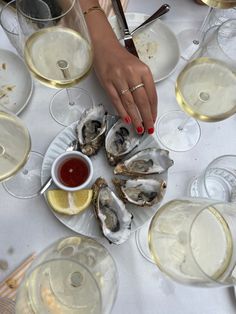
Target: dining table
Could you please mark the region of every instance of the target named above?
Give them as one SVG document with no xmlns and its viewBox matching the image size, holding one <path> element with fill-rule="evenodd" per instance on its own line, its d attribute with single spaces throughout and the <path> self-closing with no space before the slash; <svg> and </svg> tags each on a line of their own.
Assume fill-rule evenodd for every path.
<svg viewBox="0 0 236 314">
<path fill-rule="evenodd" d="M 205 288 L 183 285 L 174 281 L 161 272 L 156 265 L 149 262 L 140 254 L 135 241 L 135 231 L 127 241 L 119 245 L 111 244 L 104 238 L 98 238 L 97 241 L 103 244 L 112 255 L 116 263 L 119 277 L 119 284 L 118 293 L 111 314 L 231 314 L 236 313 L 236 295 L 233 287 L 225 287 Z M 52 243 L 61 238 L 69 236 L 76 236 L 77 233 L 68 228 L 57 219 L 42 195 L 28 199 L 19 199 L 8 193 L 0 183 L 0 259 L 7 262 L 8 267 L 0 270 L 0 281 L 7 277 L 26 257 L 35 251 L 36 255 Z M 174 161 L 174 165 L 169 169 L 167 189 L 162 204 L 172 199 L 188 196 L 190 183 L 194 177 L 198 176 L 212 160 L 221 155 L 236 154 L 236 115 L 222 121 L 212 123 L 204 122 L 199 122 L 201 129 L 201 136 L 199 141 L 191 150 L 183 152 L 170 151 L 170 156 Z M 51 142 L 64 127 L 53 120 L 49 112 L 49 102 L 56 90 L 47 87 L 34 80 L 34 90 L 29 103 L 19 116 L 25 123 L 31 135 L 32 143 L 32 151 L 40 152 L 43 156 Z M 178 40 L 183 31 L 193 28 L 199 28 L 208 10 L 207 6 L 198 5 L 192 0 L 166 0 L 171 7 L 170 11 L 160 19 L 175 33 Z M 175 97 L 175 81 L 178 70 L 178 65 L 176 69 L 169 77 L 155 84 L 158 95 L 158 117 L 171 110 L 180 110 Z M 111 106 L 111 102 L 92 70 L 88 76 L 77 85 L 88 91 L 96 104 L 102 103 L 106 106 Z M 130 0 L 127 7 L 127 12 L 144 13 L 150 16 L 165 1 L 157 0 Z M 16 51 L 9 41 L 2 28 L 0 26 L 0 49 L 7 49 L 16 53 Z"/>
</svg>

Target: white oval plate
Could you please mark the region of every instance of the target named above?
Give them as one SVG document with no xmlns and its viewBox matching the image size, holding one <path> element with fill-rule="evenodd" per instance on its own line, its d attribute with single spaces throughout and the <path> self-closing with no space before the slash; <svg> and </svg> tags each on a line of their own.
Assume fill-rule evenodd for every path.
<svg viewBox="0 0 236 314">
<path fill-rule="evenodd" d="M 54 215 L 67 227 L 78 233 L 96 238 L 103 237 L 100 228 L 99 223 L 95 216 L 91 206 L 83 212 L 77 215 L 70 216 L 57 213 L 48 205 Z M 41 175 L 41 182 L 43 185 L 50 176 L 51 167 L 53 162 L 58 155 L 64 152 L 70 143 L 76 138 L 75 129 L 77 121 L 64 129 L 57 135 L 49 146 L 43 160 Z M 106 179 L 110 187 L 115 191 L 115 189 L 111 181 L 113 177 L 113 167 L 109 166 L 106 159 L 104 148 L 101 148 L 97 155 L 91 157 L 94 168 L 94 174 L 92 183 L 100 176 Z M 135 231 L 151 218 L 161 204 L 151 207 L 142 208 L 128 203 L 125 208 L 133 214 L 133 217 L 131 228 L 132 232 Z M 157 147 L 158 145 L 153 136 L 148 136 L 139 146 L 137 150 L 148 147 Z M 167 183 L 167 171 L 161 175 L 159 177 L 164 179 Z M 56 189 L 56 187 L 53 183 L 49 189 Z"/>
<path fill-rule="evenodd" d="M 33 88 L 33 81 L 29 72 L 25 64 L 21 58 L 11 51 L 7 50 L 0 49 L 0 109 L 9 111 L 17 115 L 25 108 L 29 101 L 32 94 Z"/>
<path fill-rule="evenodd" d="M 148 65 L 153 75 L 155 83 L 160 81 L 168 77 L 175 69 L 177 65 L 180 58 L 180 50 L 177 38 L 170 28 L 163 22 L 158 19 L 156 21 L 134 33 L 133 37 L 139 56 L 142 61 Z M 140 13 L 127 13 L 125 14 L 130 31 L 134 29 L 146 20 L 150 16 Z M 122 38 L 118 24 L 116 16 L 112 16 L 109 20 L 112 27 L 118 39 L 121 40 Z"/>
</svg>

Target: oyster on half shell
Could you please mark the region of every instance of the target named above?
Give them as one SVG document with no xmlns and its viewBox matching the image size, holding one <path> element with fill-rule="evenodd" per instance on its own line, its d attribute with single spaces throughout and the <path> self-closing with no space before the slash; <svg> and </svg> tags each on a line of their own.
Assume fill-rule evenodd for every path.
<svg viewBox="0 0 236 314">
<path fill-rule="evenodd" d="M 116 165 L 114 169 L 114 174 L 121 174 L 133 176 L 140 176 L 152 174 L 160 174 L 167 170 L 167 169 L 173 165 L 173 160 L 169 156 L 169 151 L 163 149 L 153 148 L 147 148 L 137 153 L 128 159 Z"/>
<path fill-rule="evenodd" d="M 116 178 L 113 179 L 113 182 L 119 194 L 123 200 L 136 205 L 144 207 L 145 206 L 151 206 L 161 201 L 164 195 L 167 186 L 165 181 L 161 179 L 153 179 L 145 177 L 145 178 L 132 179 L 124 180 Z"/>
<path fill-rule="evenodd" d="M 106 120 L 107 115 L 104 108 L 103 104 L 98 104 L 83 112 L 78 122 L 76 129 L 77 136 L 80 148 L 81 151 L 88 156 L 91 156 L 96 154 L 101 146 L 102 146 L 105 139 L 106 125 L 107 127 Z"/>
<path fill-rule="evenodd" d="M 108 187 L 108 185 L 104 179 L 100 177 L 95 182 L 93 186 L 94 195 L 93 198 L 93 205 L 96 217 L 97 217 L 100 223 L 101 228 L 104 235 L 111 243 L 120 244 L 127 240 L 131 232 L 131 224 L 132 216 L 127 210 L 122 200 L 118 198 L 116 194 Z"/>
<path fill-rule="evenodd" d="M 124 124 L 122 120 L 120 118 L 113 126 L 109 131 L 106 136 L 105 145 L 106 152 L 109 164 L 113 166 L 115 166 L 123 157 L 129 153 L 135 148 L 138 146 L 141 141 L 142 137 L 142 135 L 138 135 L 135 131 L 131 125 Z"/>
</svg>

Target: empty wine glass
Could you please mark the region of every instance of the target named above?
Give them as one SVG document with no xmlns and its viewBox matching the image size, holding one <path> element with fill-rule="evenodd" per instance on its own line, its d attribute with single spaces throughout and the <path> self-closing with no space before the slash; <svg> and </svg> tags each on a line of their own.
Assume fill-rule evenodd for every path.
<svg viewBox="0 0 236 314">
<path fill-rule="evenodd" d="M 236 204 L 197 198 L 190 198 L 188 199 L 175 199 L 163 205 L 157 212 L 153 218 L 150 225 L 148 238 L 150 251 L 153 259 L 160 270 L 174 280 L 180 283 L 188 285 L 212 287 L 221 286 L 231 286 L 236 284 L 236 257 L 235 253 L 236 237 L 236 228 L 235 224 L 236 214 Z"/>
<path fill-rule="evenodd" d="M 201 121 L 214 122 L 225 119 L 233 115 L 236 111 L 236 106 L 235 102 L 236 94 L 236 76 L 235 72 L 236 66 L 236 19 L 231 19 L 222 24 L 219 28 L 217 26 L 208 30 L 206 34 L 203 42 L 195 53 L 179 74 L 176 81 L 175 92 L 177 101 L 183 111 L 175 111 L 164 114 L 157 122 L 157 135 L 160 142 L 166 147 L 175 151 L 185 151 L 191 149 L 198 141 L 200 137 L 200 128 L 196 120 L 187 116 L 191 116 Z"/>
<path fill-rule="evenodd" d="M 110 314 L 116 298 L 118 286 L 118 277 L 116 265 L 112 257 L 106 249 L 106 248 L 93 239 L 83 236 L 75 236 L 61 239 L 57 241 L 43 251 L 35 260 L 27 271 L 23 281 L 20 286 L 16 298 L 16 314 L 34 314 L 49 313 L 71 314 L 75 313 L 88 314 Z"/>
<path fill-rule="evenodd" d="M 48 3 L 41 0 L 16 0 L 18 18 L 20 26 L 20 33 L 24 48 L 24 57 L 27 65 L 33 75 L 44 84 L 50 87 L 59 88 L 63 89 L 53 97 L 50 106 L 50 111 L 54 119 L 59 123 L 63 125 L 68 125 L 79 119 L 82 109 L 93 105 L 92 99 L 88 92 L 78 88 L 70 88 L 78 83 L 87 75 L 91 68 L 93 56 L 91 44 L 85 21 L 80 6 L 79 1 L 73 0 L 62 1 L 58 0 Z"/>
<path fill-rule="evenodd" d="M 13 0 L 3 6 L 0 12 L 0 24 L 2 27 L 9 40 L 12 45 L 17 51 L 19 55 L 23 56 L 19 33 L 19 25 L 17 17 L 16 9 L 14 7 L 16 0 Z"/>
<path fill-rule="evenodd" d="M 3 111 L 0 111 L 0 182 L 2 182 L 5 189 L 12 195 L 19 198 L 30 198 L 38 195 L 38 192 L 41 185 L 40 179 L 40 175 L 43 158 L 42 154 L 30 151 L 31 147 L 31 140 L 29 132 L 22 120 L 15 115 L 11 113 Z"/>
</svg>

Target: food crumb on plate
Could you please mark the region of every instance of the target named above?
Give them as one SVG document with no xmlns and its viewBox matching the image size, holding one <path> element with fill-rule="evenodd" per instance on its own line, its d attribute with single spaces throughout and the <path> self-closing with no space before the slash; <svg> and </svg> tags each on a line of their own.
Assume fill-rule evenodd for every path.
<svg viewBox="0 0 236 314">
<path fill-rule="evenodd" d="M 6 70 L 7 68 L 7 67 L 6 63 L 2 63 L 1 65 L 1 69 Z"/>
</svg>

